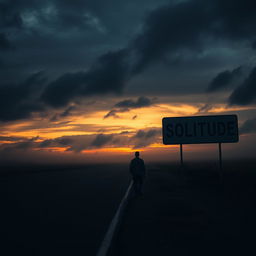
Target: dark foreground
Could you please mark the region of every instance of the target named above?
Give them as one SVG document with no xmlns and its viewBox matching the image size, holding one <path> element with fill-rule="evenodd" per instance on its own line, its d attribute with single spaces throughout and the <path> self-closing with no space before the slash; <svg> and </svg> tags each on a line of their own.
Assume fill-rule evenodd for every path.
<svg viewBox="0 0 256 256">
<path fill-rule="evenodd" d="M 207 164 L 200 166 L 196 164 L 187 167 L 181 172 L 177 166 L 157 166 L 149 170 L 144 195 L 130 200 L 119 232 L 116 237 L 115 246 L 111 249 L 111 254 L 116 256 L 157 255 L 170 255 L 174 256 L 189 255 L 256 255 L 256 235 L 256 166 L 254 162 L 240 163 L 235 162 L 225 164 L 224 182 L 220 184 L 216 166 Z"/>
<path fill-rule="evenodd" d="M 2 168 L 1 172 L 0 181 L 1 204 L 0 209 L 0 255 L 6 256 L 11 255 L 48 255 L 95 255 L 104 236 L 110 222 L 126 190 L 129 183 L 128 171 L 126 166 L 118 165 L 94 165 L 96 166 L 76 167 L 28 167 Z"/>
<path fill-rule="evenodd" d="M 200 165 L 195 163 L 185 167 L 182 172 L 177 165 L 148 165 L 148 175 L 145 186 L 145 192 L 142 197 L 132 198 L 129 203 L 119 232 L 115 238 L 115 243 L 110 252 L 114 256 L 147 255 L 198 255 L 256 255 L 255 237 L 256 227 L 256 162 L 233 162 L 224 164 L 224 182 L 220 184 L 216 164 L 207 163 Z M 94 166 L 42 167 L 5 168 L 1 170 L 0 181 L 1 204 L 0 217 L 0 255 L 95 255 L 123 196 L 129 184 L 128 168 L 124 165 L 92 165 Z"/>
</svg>

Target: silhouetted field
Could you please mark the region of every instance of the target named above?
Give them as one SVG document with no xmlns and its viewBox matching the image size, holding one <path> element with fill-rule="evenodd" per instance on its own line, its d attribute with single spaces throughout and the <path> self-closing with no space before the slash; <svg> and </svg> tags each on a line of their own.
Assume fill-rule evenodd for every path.
<svg viewBox="0 0 256 256">
<path fill-rule="evenodd" d="M 95 255 L 111 220 L 128 185 L 129 181 L 127 166 L 117 165 L 90 165 L 88 166 L 31 166 L 13 167 L 2 169 L 2 174 L 0 178 L 1 196 L 1 209 L 0 213 L 1 223 L 0 227 L 1 238 L 0 255 Z"/>
<path fill-rule="evenodd" d="M 149 169 L 148 176 L 145 186 L 144 196 L 131 199 L 127 209 L 121 229 L 117 237 L 117 244 L 112 250 L 112 254 L 120 256 L 137 255 L 197 255 L 255 255 L 256 205 L 256 162 L 252 161 L 234 161 L 224 162 L 223 177 L 223 182 L 220 184 L 218 164 L 214 162 L 194 163 L 189 161 L 182 170 L 178 165 L 168 165 L 162 164 L 156 165 Z"/>
<path fill-rule="evenodd" d="M 255 203 L 256 193 L 256 162 L 249 161 L 224 161 L 223 170 L 223 184 L 219 183 L 218 162 L 187 162 L 182 170 L 177 163 L 164 164 L 158 163 L 147 165 L 148 171 L 144 197 L 135 198 L 130 201 L 121 229 L 117 237 L 117 246 L 112 252 L 118 256 L 127 255 L 204 255 L 233 255 L 244 250 L 245 254 L 254 249 L 254 235 L 256 227 L 256 207 Z M 0 183 L 1 191 L 1 240 L 0 255 L 95 255 L 98 249 L 113 216 L 128 186 L 130 179 L 128 171 L 128 165 L 103 165 L 71 166 L 12 166 L 1 168 Z"/>
</svg>

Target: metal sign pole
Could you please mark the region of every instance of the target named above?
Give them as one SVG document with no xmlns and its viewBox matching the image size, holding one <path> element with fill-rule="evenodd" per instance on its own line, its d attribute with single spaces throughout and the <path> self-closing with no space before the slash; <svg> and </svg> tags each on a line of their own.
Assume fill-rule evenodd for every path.
<svg viewBox="0 0 256 256">
<path fill-rule="evenodd" d="M 224 181 L 223 180 L 223 176 L 222 161 L 222 150 L 221 143 L 219 143 L 219 163 L 220 177 L 220 182 Z"/>
<path fill-rule="evenodd" d="M 183 153 L 182 144 L 180 144 L 180 162 L 182 168 L 183 166 Z"/>
<path fill-rule="evenodd" d="M 163 144 L 168 145 L 180 145 L 180 165 L 181 169 L 184 168 L 183 157 L 183 153 L 182 146 L 185 144 L 191 144 L 214 143 L 219 144 L 219 163 L 220 181 L 222 182 L 223 177 L 222 154 L 221 149 L 222 143 L 234 143 L 239 141 L 238 120 L 236 115 L 217 115 L 215 116 L 212 115 L 208 116 L 200 116 L 178 117 L 164 117 L 162 120 L 162 126 Z"/>
</svg>

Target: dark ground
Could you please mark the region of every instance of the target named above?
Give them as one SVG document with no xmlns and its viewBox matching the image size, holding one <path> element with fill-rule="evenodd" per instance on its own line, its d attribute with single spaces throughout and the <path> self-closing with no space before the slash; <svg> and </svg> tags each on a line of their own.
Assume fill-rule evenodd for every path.
<svg viewBox="0 0 256 256">
<path fill-rule="evenodd" d="M 116 245 L 111 254 L 116 256 L 141 255 L 170 255 L 174 256 L 189 255 L 227 255 L 256 255 L 256 163 L 252 161 L 236 162 L 238 161 L 224 163 L 224 179 L 222 184 L 219 183 L 218 166 L 212 163 L 197 164 L 193 163 L 184 167 L 183 171 L 179 170 L 179 166 L 171 165 L 158 165 L 148 170 L 148 175 L 145 187 L 145 192 L 142 197 L 131 198 L 119 232 L 116 238 Z"/>
<path fill-rule="evenodd" d="M 17 255 L 75 255 L 95 255 L 104 236 L 110 222 L 126 190 L 129 183 L 129 178 L 127 166 L 117 165 L 96 165 L 92 166 L 29 166 L 1 168 L 0 183 L 1 206 L 0 211 L 0 256 Z"/>
<path fill-rule="evenodd" d="M 205 255 L 256 255 L 256 163 L 252 161 L 239 162 L 235 161 L 224 163 L 224 182 L 220 185 L 216 163 L 193 163 L 186 165 L 182 172 L 176 164 L 165 165 L 161 164 L 148 165 L 148 174 L 143 197 L 134 198 L 129 202 L 120 231 L 116 237 L 116 245 L 111 253 L 116 256 L 135 255 Z M 88 256 L 95 255 L 120 202 L 129 184 L 128 165 L 92 165 L 90 166 L 30 166 L 1 168 L 0 183 L 1 202 L 0 221 L 0 232 L 1 238 L 0 255 L 84 255 Z"/>
</svg>

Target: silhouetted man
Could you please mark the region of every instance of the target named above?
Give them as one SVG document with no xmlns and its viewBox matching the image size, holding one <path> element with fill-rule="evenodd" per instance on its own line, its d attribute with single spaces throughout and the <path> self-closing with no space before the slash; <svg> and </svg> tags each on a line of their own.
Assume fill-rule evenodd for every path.
<svg viewBox="0 0 256 256">
<path fill-rule="evenodd" d="M 144 161 L 140 158 L 139 157 L 139 151 L 135 152 L 135 158 L 131 160 L 130 165 L 130 172 L 132 175 L 134 183 L 134 187 L 136 195 L 141 195 L 142 193 L 142 187 L 143 181 L 145 177 L 145 168 Z"/>
</svg>

